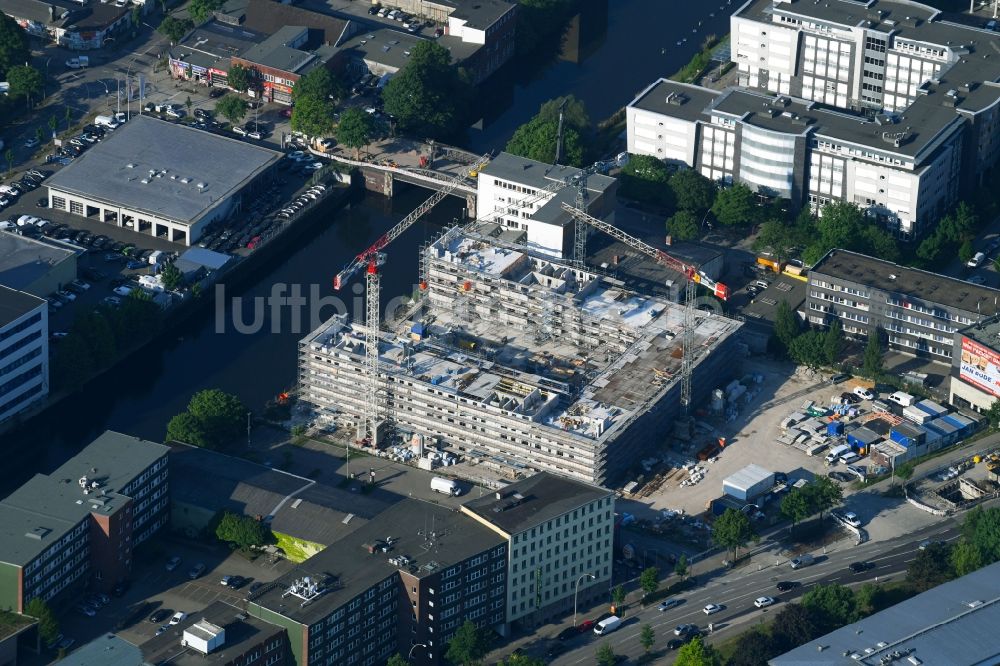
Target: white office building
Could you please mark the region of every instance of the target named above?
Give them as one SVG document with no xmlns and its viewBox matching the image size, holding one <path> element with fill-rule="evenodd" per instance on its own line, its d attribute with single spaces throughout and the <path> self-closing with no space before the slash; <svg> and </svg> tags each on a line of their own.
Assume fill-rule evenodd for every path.
<svg viewBox="0 0 1000 666">
<path fill-rule="evenodd" d="M 921 237 L 1000 157 L 1000 58 L 995 57 L 996 34 L 968 15 L 951 15 L 915 2 L 827 0 L 750 0 L 732 16 L 732 61 L 737 65 L 739 87 L 716 91 L 660 79 L 641 92 L 627 109 L 629 152 L 656 156 L 670 163 L 688 166 L 721 183 L 742 182 L 763 194 L 790 198 L 793 204 L 818 209 L 831 201 L 851 201 L 902 239 Z"/>
<path fill-rule="evenodd" d="M 36 296 L 0 285 L 0 422 L 10 419 L 47 395 L 49 387 L 49 364 L 47 302 Z"/>
<path fill-rule="evenodd" d="M 507 622 L 516 622 L 527 628 L 543 624 L 572 612 L 575 604 L 587 607 L 606 596 L 612 573 L 614 494 L 609 490 L 543 472 L 507 486 L 493 494 L 465 503 L 461 510 L 508 540 L 509 564 L 507 594 Z"/>
</svg>

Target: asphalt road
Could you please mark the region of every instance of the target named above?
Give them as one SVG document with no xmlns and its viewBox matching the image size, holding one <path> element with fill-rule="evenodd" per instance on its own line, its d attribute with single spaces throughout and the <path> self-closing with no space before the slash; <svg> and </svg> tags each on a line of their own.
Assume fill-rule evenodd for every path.
<svg viewBox="0 0 1000 666">
<path fill-rule="evenodd" d="M 852 585 L 896 578 L 916 556 L 920 542 L 929 539 L 953 540 L 959 536 L 959 528 L 953 518 L 925 530 L 893 541 L 873 542 L 832 552 L 828 556 L 815 553 L 817 561 L 811 566 L 797 570 L 791 570 L 786 558 L 778 556 L 777 565 L 773 555 L 766 553 L 756 555 L 750 565 L 679 596 L 684 602 L 674 609 L 661 613 L 653 606 L 643 610 L 633 607 L 627 611 L 625 622 L 619 630 L 605 637 L 599 637 L 589 632 L 567 642 L 571 650 L 549 662 L 556 665 L 594 664 L 594 654 L 603 641 L 610 643 L 616 654 L 636 658 L 644 652 L 639 642 L 640 626 L 650 623 L 657 637 L 654 650 L 663 649 L 668 641 L 674 638 L 673 628 L 681 624 L 694 624 L 706 632 L 709 621 L 714 624 L 713 638 L 726 638 L 743 630 L 747 624 L 764 619 L 770 613 L 780 611 L 784 603 L 798 599 L 814 585 L 833 583 Z M 753 601 L 760 596 L 774 597 L 778 602 L 769 608 L 756 609 Z M 875 565 L 863 574 L 855 574 L 847 567 L 858 560 Z M 542 655 L 555 641 L 554 636 L 525 651 Z M 794 581 L 802 584 L 788 592 L 777 592 L 777 581 Z M 709 603 L 720 605 L 724 610 L 707 617 L 702 610 Z M 755 570 L 758 564 L 765 566 L 762 570 Z"/>
</svg>

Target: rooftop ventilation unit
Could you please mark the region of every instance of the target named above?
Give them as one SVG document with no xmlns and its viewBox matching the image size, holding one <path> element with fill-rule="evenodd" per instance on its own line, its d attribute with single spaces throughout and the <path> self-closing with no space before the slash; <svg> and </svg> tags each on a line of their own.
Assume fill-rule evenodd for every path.
<svg viewBox="0 0 1000 666">
<path fill-rule="evenodd" d="M 304 576 L 303 578 L 295 580 L 287 590 L 282 594 L 282 598 L 290 595 L 298 598 L 302 600 L 301 606 L 303 607 L 321 595 L 322 591 L 317 583 L 310 576 Z"/>
</svg>

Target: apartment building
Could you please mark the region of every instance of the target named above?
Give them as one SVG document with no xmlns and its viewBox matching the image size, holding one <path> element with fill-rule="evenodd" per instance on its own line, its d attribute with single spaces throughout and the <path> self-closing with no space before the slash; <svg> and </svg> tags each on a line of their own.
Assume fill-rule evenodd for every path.
<svg viewBox="0 0 1000 666">
<path fill-rule="evenodd" d="M 534 251 L 555 257 L 572 257 L 575 225 L 572 218 L 562 207 L 562 203 L 574 203 L 578 188 L 567 186 L 580 171 L 572 167 L 551 165 L 503 152 L 493 159 L 479 173 L 477 180 L 477 218 L 498 224 L 510 230 L 519 230 L 525 235 L 527 247 Z M 614 212 L 617 180 L 597 173 L 588 178 L 586 184 L 586 210 L 597 218 L 606 219 Z M 552 187 L 564 182 L 566 186 L 550 193 L 545 191 L 545 187 Z"/>
<path fill-rule="evenodd" d="M 360 528 L 248 597 L 248 614 L 288 630 L 291 652 L 296 666 L 342 666 L 382 664 L 393 653 L 411 654 L 411 663 L 428 666 L 442 663 L 450 636 L 468 619 L 483 627 L 500 628 L 505 624 L 508 546 L 505 538 L 458 511 L 423 501 L 405 499 L 380 513 L 376 519 Z"/>
<path fill-rule="evenodd" d="M 25 292 L 0 285 L 0 422 L 10 419 L 47 395 L 49 386 L 49 364 L 47 302 L 43 299 Z"/>
<path fill-rule="evenodd" d="M 132 572 L 132 550 L 149 538 L 167 522 L 168 490 L 168 447 L 117 433 L 107 431 L 49 475 L 38 474 L 0 503 L 0 606 L 21 612 L 30 599 L 37 597 L 47 601 L 61 594 L 74 595 L 84 592 L 108 591 Z"/>
<path fill-rule="evenodd" d="M 732 60 L 737 64 L 739 87 L 720 92 L 661 80 L 648 87 L 628 106 L 628 150 L 685 165 L 721 182 L 743 182 L 763 194 L 790 198 L 793 204 L 818 209 L 830 201 L 851 201 L 903 240 L 921 237 L 955 201 L 961 191 L 974 186 L 1000 155 L 1000 61 L 991 56 L 995 34 L 968 16 L 950 15 L 920 3 L 873 0 L 864 4 L 847 0 L 749 0 L 731 18 Z"/>
<path fill-rule="evenodd" d="M 621 282 L 482 235 L 453 228 L 423 250 L 421 261 L 426 310 L 417 321 L 397 322 L 379 337 L 378 421 L 404 434 L 419 434 L 512 479 L 543 470 L 598 485 L 621 475 L 658 442 L 647 433 L 666 431 L 680 410 L 680 333 L 684 320 L 683 309 L 669 300 L 629 291 Z M 348 428 L 365 416 L 369 383 L 365 362 L 365 327 L 335 316 L 300 342 L 300 396 L 322 418 L 329 416 Z M 736 366 L 741 322 L 698 311 L 696 318 L 693 370 L 694 401 L 705 400 L 713 387 L 724 385 Z"/>
<path fill-rule="evenodd" d="M 828 325 L 835 318 L 839 319 L 845 334 L 864 338 L 879 326 L 886 332 L 889 347 L 898 351 L 926 357 L 952 364 L 956 332 L 998 312 L 999 290 L 912 268 L 857 253 L 836 249 L 827 253 L 808 273 L 808 291 L 805 304 L 807 321 L 815 325 Z"/>
<path fill-rule="evenodd" d="M 606 489 L 543 472 L 505 487 L 495 493 L 466 503 L 461 510 L 507 539 L 509 555 L 506 620 L 527 630 L 572 612 L 575 602 L 587 606 L 607 597 L 611 579 L 614 517 L 614 494 Z"/>
</svg>

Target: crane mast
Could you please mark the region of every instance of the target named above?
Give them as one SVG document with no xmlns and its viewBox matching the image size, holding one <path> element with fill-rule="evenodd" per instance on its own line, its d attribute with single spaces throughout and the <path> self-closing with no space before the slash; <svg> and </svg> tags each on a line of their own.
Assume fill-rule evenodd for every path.
<svg viewBox="0 0 1000 666">
<path fill-rule="evenodd" d="M 412 211 L 373 244 L 355 257 L 348 265 L 335 276 L 333 284 L 335 290 L 339 290 L 362 268 L 366 270 L 365 366 L 368 382 L 366 388 L 364 404 L 364 414 L 358 429 L 358 440 L 375 444 L 378 424 L 384 415 L 379 398 L 379 368 L 378 353 L 380 322 L 380 276 L 378 268 L 386 259 L 384 249 L 466 180 L 470 172 L 478 172 L 489 160 L 490 154 L 478 158 L 474 164 L 462 173 L 449 180 L 442 189 L 436 192 Z"/>
<path fill-rule="evenodd" d="M 591 226 L 606 233 L 615 239 L 653 259 L 658 263 L 685 276 L 685 301 L 683 305 L 683 316 L 681 372 L 681 402 L 686 416 L 690 412 L 692 401 L 692 390 L 691 381 L 694 357 L 694 330 L 696 326 L 695 301 L 697 284 L 702 284 L 712 290 L 715 296 L 723 300 L 728 300 L 728 287 L 710 278 L 694 266 L 686 263 L 628 234 L 616 227 L 590 215 L 583 210 L 563 202 L 562 206 L 579 224 Z"/>
</svg>

